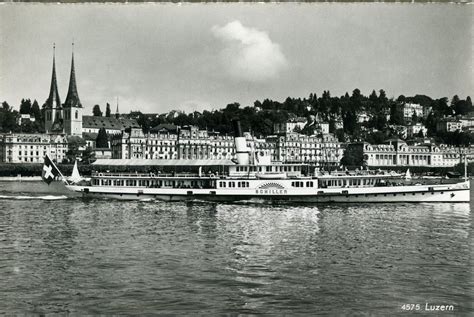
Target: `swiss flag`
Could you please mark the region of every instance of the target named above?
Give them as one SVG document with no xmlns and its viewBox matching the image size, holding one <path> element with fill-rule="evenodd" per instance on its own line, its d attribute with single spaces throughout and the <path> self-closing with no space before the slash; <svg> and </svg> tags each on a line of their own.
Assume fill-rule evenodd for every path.
<svg viewBox="0 0 474 317">
<path fill-rule="evenodd" d="M 54 180 L 56 176 L 60 175 L 59 171 L 55 165 L 50 159 L 47 155 L 46 155 L 44 159 L 44 163 L 42 171 L 42 177 L 43 181 L 47 183 L 48 185 Z"/>
</svg>

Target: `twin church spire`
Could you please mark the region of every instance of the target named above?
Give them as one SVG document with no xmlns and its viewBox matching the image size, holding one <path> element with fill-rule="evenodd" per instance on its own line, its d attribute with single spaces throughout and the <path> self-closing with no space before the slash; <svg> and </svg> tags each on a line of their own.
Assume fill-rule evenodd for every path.
<svg viewBox="0 0 474 317">
<path fill-rule="evenodd" d="M 49 97 L 46 101 L 46 108 L 59 109 L 63 107 L 68 108 L 73 107 L 77 107 L 82 108 L 77 89 L 75 74 L 74 59 L 74 43 L 72 43 L 73 48 L 71 66 L 71 70 L 68 90 L 66 99 L 63 105 L 61 105 L 59 94 L 57 86 L 56 70 L 55 63 L 55 45 L 53 45 L 53 66 L 51 84 Z"/>
<path fill-rule="evenodd" d="M 64 105 L 64 107 L 82 107 L 78 94 L 77 89 L 75 76 L 74 57 L 74 43 L 72 43 L 72 49 L 73 47 L 72 56 L 71 67 L 70 78 L 67 96 Z"/>
<path fill-rule="evenodd" d="M 57 86 L 56 70 L 55 65 L 55 44 L 53 44 L 53 63 L 52 76 L 50 90 L 49 96 L 45 103 L 46 104 L 46 108 L 61 108 L 61 103 Z"/>
</svg>

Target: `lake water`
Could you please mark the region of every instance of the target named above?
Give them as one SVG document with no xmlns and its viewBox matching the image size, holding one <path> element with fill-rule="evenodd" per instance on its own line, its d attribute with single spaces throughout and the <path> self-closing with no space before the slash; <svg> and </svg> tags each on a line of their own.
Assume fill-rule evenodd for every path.
<svg viewBox="0 0 474 317">
<path fill-rule="evenodd" d="M 431 315 L 426 309 L 438 305 L 452 305 L 454 310 L 442 315 L 473 315 L 474 268 L 472 257 L 474 248 L 472 230 L 474 223 L 472 204 L 340 204 L 314 205 L 235 203 L 222 204 L 199 202 L 188 203 L 140 202 L 125 202 L 110 200 L 87 200 L 69 195 L 59 184 L 0 182 L 0 314 L 141 314 L 214 315 L 219 314 L 354 315 L 390 316 L 410 314 L 404 304 L 420 304 L 409 309 Z"/>
</svg>

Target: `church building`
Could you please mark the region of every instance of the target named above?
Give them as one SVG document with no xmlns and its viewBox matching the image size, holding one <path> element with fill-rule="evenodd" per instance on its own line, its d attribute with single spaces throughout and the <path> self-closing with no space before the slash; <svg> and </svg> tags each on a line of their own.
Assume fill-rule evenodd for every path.
<svg viewBox="0 0 474 317">
<path fill-rule="evenodd" d="M 61 103 L 57 86 L 57 82 L 55 66 L 55 51 L 53 54 L 53 66 L 51 83 L 49 96 L 45 103 L 45 129 L 47 133 L 63 133 L 69 135 L 82 136 L 82 124 L 83 108 L 78 93 L 76 83 L 74 61 L 74 51 L 72 54 L 71 70 L 68 91 L 64 104 Z"/>
<path fill-rule="evenodd" d="M 82 111 L 84 110 L 79 97 L 76 82 L 74 59 L 74 50 L 72 54 L 71 69 L 68 90 L 65 102 L 61 104 L 57 83 L 55 63 L 55 47 L 53 47 L 53 61 L 52 76 L 49 96 L 44 105 L 45 111 L 45 129 L 47 134 L 63 134 L 82 137 L 86 134 L 86 139 L 95 138 L 100 128 L 105 128 L 108 134 L 117 134 L 131 127 L 139 127 L 135 119 L 120 118 L 118 112 L 118 107 L 115 117 L 106 117 L 84 116 Z"/>
</svg>

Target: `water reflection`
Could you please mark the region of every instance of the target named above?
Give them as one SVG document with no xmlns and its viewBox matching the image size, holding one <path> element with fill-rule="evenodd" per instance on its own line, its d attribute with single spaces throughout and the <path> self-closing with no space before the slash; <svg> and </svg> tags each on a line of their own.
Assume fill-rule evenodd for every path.
<svg viewBox="0 0 474 317">
<path fill-rule="evenodd" d="M 472 300 L 469 294 L 472 287 L 471 239 L 472 219 L 469 204 L 340 204 L 315 205 L 267 204 L 251 202 L 221 204 L 201 202 L 181 203 L 151 202 L 129 202 L 73 199 L 62 201 L 26 201 L 2 200 L 0 206 L 0 294 L 2 301 L 0 313 L 12 314 L 20 312 L 41 313 L 102 314 L 195 314 L 205 312 L 211 314 L 302 314 L 351 315 L 358 311 L 370 311 L 377 315 L 392 315 L 404 301 L 450 303 L 466 313 Z"/>
</svg>

